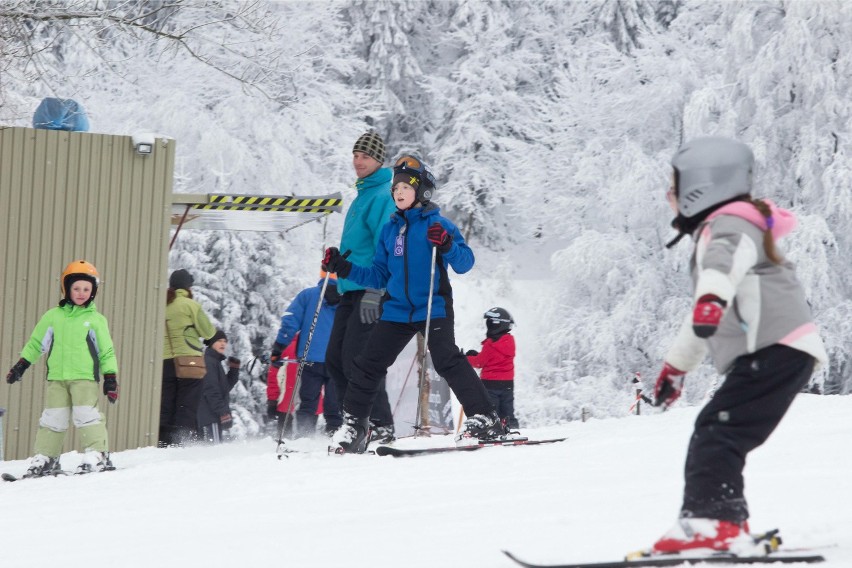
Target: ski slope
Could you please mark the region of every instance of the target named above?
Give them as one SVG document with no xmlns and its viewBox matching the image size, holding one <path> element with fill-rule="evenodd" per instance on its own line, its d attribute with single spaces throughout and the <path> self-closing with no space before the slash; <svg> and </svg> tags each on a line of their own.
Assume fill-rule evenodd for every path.
<svg viewBox="0 0 852 568">
<path fill-rule="evenodd" d="M 499 552 L 505 547 L 526 560 L 542 562 L 617 560 L 626 552 L 647 546 L 674 522 L 679 506 L 685 450 L 698 407 L 632 416 L 523 431 L 534 438 L 568 436 L 567 442 L 533 447 L 505 447 L 403 459 L 367 455 L 328 456 L 322 439 L 287 443 L 290 448 L 306 451 L 278 461 L 271 439 L 209 447 L 131 450 L 112 454 L 118 471 L 91 475 L 28 480 L 0 484 L 0 567 L 11 568 L 38 565 L 84 566 L 94 562 L 122 568 L 161 566 L 269 566 L 371 568 L 507 568 L 514 565 Z M 800 396 L 770 441 L 751 455 L 746 471 L 752 530 L 780 528 L 787 547 L 822 547 L 826 568 L 850 568 L 852 556 L 852 397 Z M 398 440 L 398 445 L 443 445 L 450 440 L 435 438 Z M 0 462 L 0 470 L 20 475 L 26 468 L 25 460 Z M 74 452 L 61 456 L 64 469 L 76 468 L 80 455 Z"/>
</svg>

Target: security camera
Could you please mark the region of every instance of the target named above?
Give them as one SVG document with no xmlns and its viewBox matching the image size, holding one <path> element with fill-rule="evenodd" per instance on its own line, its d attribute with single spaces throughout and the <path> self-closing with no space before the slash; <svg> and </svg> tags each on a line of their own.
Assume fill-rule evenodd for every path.
<svg viewBox="0 0 852 568">
<path fill-rule="evenodd" d="M 151 133 L 132 134 L 132 144 L 137 154 L 144 156 L 152 154 L 155 142 L 155 134 Z"/>
</svg>

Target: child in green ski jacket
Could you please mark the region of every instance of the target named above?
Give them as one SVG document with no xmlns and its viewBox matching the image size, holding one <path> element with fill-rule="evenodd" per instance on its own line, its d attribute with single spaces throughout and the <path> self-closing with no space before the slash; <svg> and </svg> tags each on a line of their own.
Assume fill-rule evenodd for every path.
<svg viewBox="0 0 852 568">
<path fill-rule="evenodd" d="M 79 430 L 85 453 L 77 472 L 84 473 L 113 469 L 108 452 L 108 437 L 104 415 L 98 409 L 98 383 L 103 373 L 103 392 L 111 404 L 118 400 L 117 362 L 106 319 L 97 309 L 93 301 L 99 286 L 99 274 L 93 265 L 83 260 L 77 260 L 66 266 L 59 283 L 63 297 L 58 306 L 47 311 L 41 318 L 21 353 L 21 357 L 6 376 L 7 383 L 12 384 L 20 380 L 26 369 L 43 355 L 47 354 L 47 383 L 45 409 L 41 416 L 35 443 L 35 454 L 24 477 L 55 475 L 61 472 L 59 458 L 70 419 Z"/>
</svg>

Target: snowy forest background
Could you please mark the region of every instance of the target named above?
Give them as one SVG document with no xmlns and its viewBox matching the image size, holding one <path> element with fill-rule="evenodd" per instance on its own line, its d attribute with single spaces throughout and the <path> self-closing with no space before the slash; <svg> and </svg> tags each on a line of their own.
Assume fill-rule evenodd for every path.
<svg viewBox="0 0 852 568">
<path fill-rule="evenodd" d="M 579 418 L 583 410 L 600 415 L 623 414 L 634 394 L 629 378 L 639 371 L 650 387 L 688 303 L 687 242 L 667 251 L 663 246 L 673 235 L 664 195 L 670 176 L 669 159 L 684 139 L 716 133 L 748 142 L 756 156 L 755 192 L 797 212 L 800 228 L 781 245 L 797 266 L 832 360 L 816 377 L 812 388 L 831 395 L 852 393 L 850 333 L 852 273 L 848 255 L 852 241 L 852 58 L 852 4 L 841 0 L 763 1 L 606 0 L 592 1 L 377 0 L 338 2 L 235 2 L 23 0 L 3 3 L 0 15 L 0 125 L 29 126 L 38 101 L 49 95 L 77 99 L 87 111 L 93 133 L 154 132 L 177 139 L 176 192 L 322 195 L 341 190 L 347 202 L 354 198 L 351 147 L 358 135 L 372 127 L 384 136 L 391 158 L 402 151 L 418 151 L 431 163 L 440 183 L 435 200 L 465 234 L 479 259 L 467 285 L 489 290 L 494 303 L 512 306 L 513 298 L 535 298 L 538 307 L 516 317 L 523 348 L 518 360 L 518 406 L 522 424 L 541 425 Z M 299 290 L 316 282 L 323 248 L 339 242 L 342 214 L 282 234 L 183 231 L 170 255 L 170 268 L 188 268 L 196 275 L 195 295 L 227 333 L 237 356 L 267 354 L 285 307 Z M 260 382 L 246 383 L 236 393 L 243 431 L 252 432 L 264 397 Z M 685 403 L 698 403 L 716 378 L 707 364 L 688 380 Z M 469 324 L 480 336 L 481 320 Z"/>
</svg>

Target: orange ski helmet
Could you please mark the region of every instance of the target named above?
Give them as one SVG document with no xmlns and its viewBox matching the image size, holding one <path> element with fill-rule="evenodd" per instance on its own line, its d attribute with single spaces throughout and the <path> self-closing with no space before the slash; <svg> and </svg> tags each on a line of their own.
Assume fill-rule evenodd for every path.
<svg viewBox="0 0 852 568">
<path fill-rule="evenodd" d="M 99 286 L 100 280 L 99 274 L 94 265 L 84 260 L 75 260 L 67 265 L 62 274 L 60 282 L 61 292 L 64 300 L 70 302 L 69 294 L 70 288 L 73 282 L 81 279 L 89 281 L 93 287 L 91 296 L 85 305 L 88 305 L 94 298 L 97 292 Z"/>
</svg>

